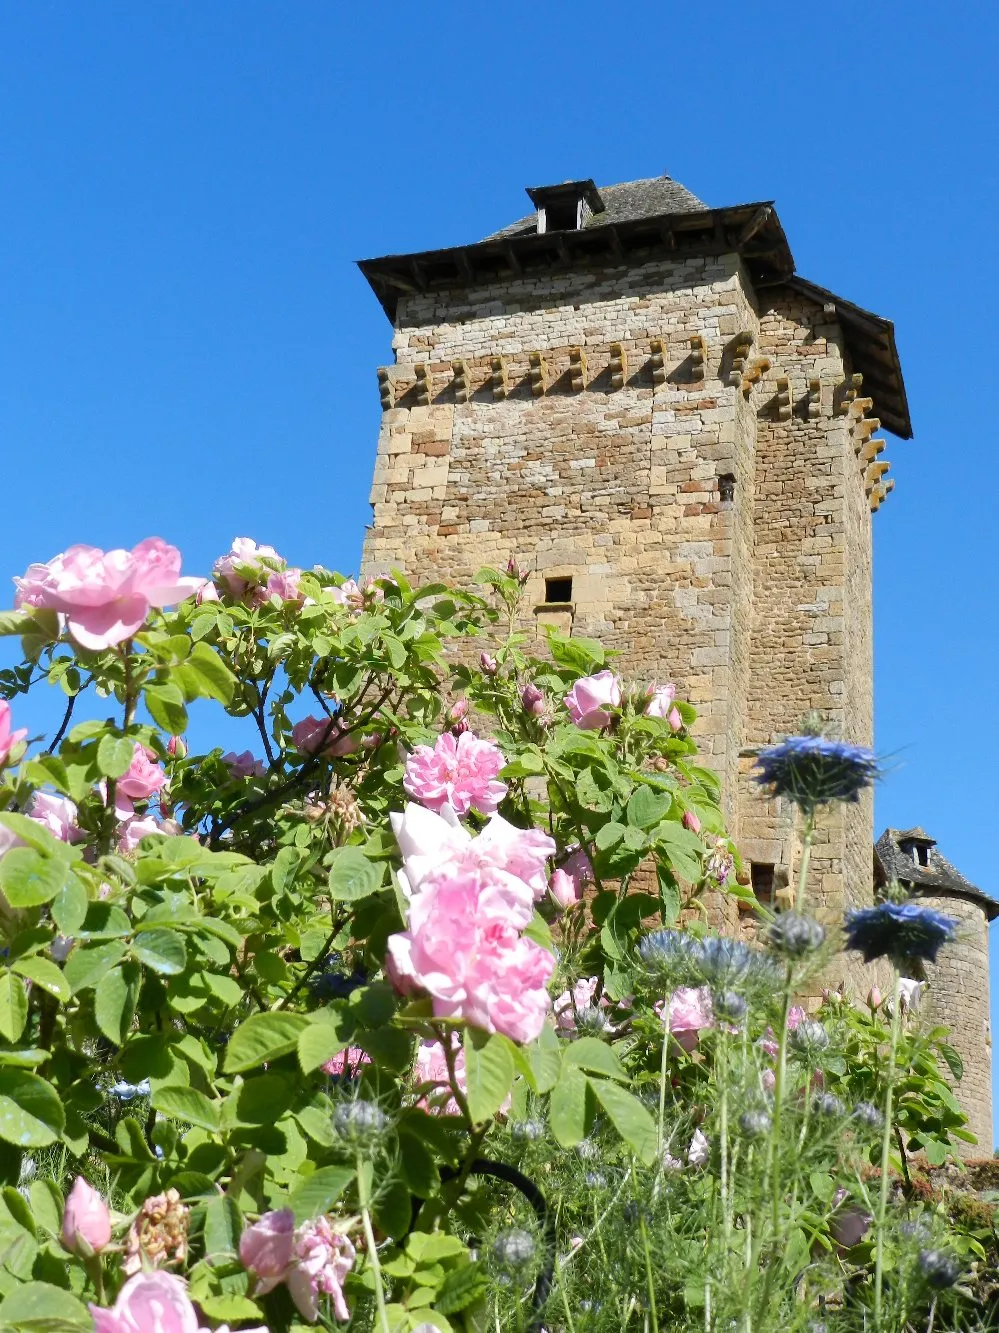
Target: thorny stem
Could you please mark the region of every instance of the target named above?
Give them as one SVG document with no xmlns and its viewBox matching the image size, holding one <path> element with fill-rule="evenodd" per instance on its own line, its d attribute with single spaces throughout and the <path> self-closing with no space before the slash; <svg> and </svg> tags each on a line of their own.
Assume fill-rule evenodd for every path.
<svg viewBox="0 0 999 1333">
<path fill-rule="evenodd" d="M 356 1158 L 357 1170 L 358 1194 L 367 1251 L 374 1278 L 375 1295 L 379 1326 L 382 1333 L 391 1333 L 386 1307 L 381 1269 L 369 1211 L 368 1183 L 365 1171 L 365 1164 L 359 1153 Z"/>
<path fill-rule="evenodd" d="M 897 1051 L 900 1028 L 900 974 L 897 965 L 893 965 L 892 1021 L 882 1139 L 881 1172 L 877 1219 L 875 1276 L 875 1297 L 874 1320 L 875 1333 L 880 1333 L 882 1326 L 883 1258 L 885 1219 L 887 1211 L 889 1184 L 889 1162 L 892 1125 L 893 1096 Z"/>
</svg>

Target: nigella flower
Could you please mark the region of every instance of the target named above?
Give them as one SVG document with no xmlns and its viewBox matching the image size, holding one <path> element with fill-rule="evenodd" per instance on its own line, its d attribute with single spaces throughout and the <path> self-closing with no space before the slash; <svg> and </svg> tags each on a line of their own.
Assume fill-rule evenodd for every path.
<svg viewBox="0 0 999 1333">
<path fill-rule="evenodd" d="M 806 1058 L 813 1058 L 828 1047 L 830 1039 L 828 1032 L 823 1024 L 819 1021 L 805 1018 L 790 1032 L 789 1041 L 792 1047 Z"/>
<path fill-rule="evenodd" d="M 961 1274 L 961 1265 L 954 1256 L 942 1250 L 925 1249 L 919 1252 L 918 1260 L 919 1266 L 929 1285 L 933 1288 L 940 1289 L 952 1286 Z"/>
<path fill-rule="evenodd" d="M 713 994 L 712 999 L 713 1012 L 716 1018 L 732 1023 L 739 1024 L 745 1016 L 748 1008 L 746 1000 L 737 992 L 732 990 L 726 990 Z"/>
<path fill-rule="evenodd" d="M 829 1117 L 837 1117 L 842 1115 L 844 1110 L 843 1104 L 839 1098 L 831 1093 L 825 1092 L 817 1094 L 812 1103 L 813 1109 L 817 1115 Z"/>
<path fill-rule="evenodd" d="M 530 1119 L 523 1121 L 515 1122 L 510 1125 L 510 1134 L 515 1141 L 524 1142 L 535 1142 L 544 1135 L 544 1127 L 541 1121 Z"/>
<path fill-rule="evenodd" d="M 756 1138 L 761 1137 L 769 1133 L 772 1125 L 771 1118 L 764 1110 L 746 1111 L 739 1118 L 739 1128 L 744 1135 L 749 1138 Z"/>
<path fill-rule="evenodd" d="M 850 912 L 845 919 L 846 947 L 863 953 L 865 963 L 886 955 L 898 964 L 913 958 L 935 962 L 940 947 L 954 938 L 958 924 L 954 919 L 932 909 L 909 902 L 902 903 L 882 902 L 874 907 Z"/>
<path fill-rule="evenodd" d="M 780 915 L 770 926 L 767 933 L 768 940 L 775 951 L 791 958 L 801 958 L 818 950 L 821 946 L 825 937 L 824 929 L 814 918 L 796 911 L 789 911 Z"/>
<path fill-rule="evenodd" d="M 519 1269 L 530 1263 L 534 1258 L 536 1251 L 536 1244 L 533 1236 L 527 1230 L 511 1227 L 498 1232 L 492 1246 L 492 1255 L 500 1266 L 507 1269 Z"/>
<path fill-rule="evenodd" d="M 650 933 L 639 942 L 638 951 L 641 960 L 650 971 L 658 976 L 666 976 L 680 984 L 690 981 L 697 975 L 702 955 L 702 943 L 688 933 L 673 929 L 660 929 Z"/>
<path fill-rule="evenodd" d="M 791 736 L 778 744 L 759 750 L 756 757 L 756 782 L 771 788 L 772 795 L 786 797 L 809 814 L 819 805 L 832 802 L 856 802 L 864 789 L 870 786 L 878 775 L 877 759 L 870 749 L 820 735 Z"/>
<path fill-rule="evenodd" d="M 342 1103 L 336 1109 L 333 1116 L 333 1127 L 338 1135 L 357 1147 L 377 1142 L 388 1124 L 386 1115 L 375 1103 L 359 1099 Z"/>
<path fill-rule="evenodd" d="M 773 959 L 739 940 L 721 937 L 713 937 L 704 940 L 701 947 L 700 974 L 702 981 L 717 991 L 729 989 L 740 989 L 750 985 L 758 985 L 767 990 L 784 983 L 783 978 Z"/>
<path fill-rule="evenodd" d="M 865 1129 L 872 1131 L 880 1131 L 884 1124 L 884 1117 L 881 1111 L 871 1103 L 862 1101 L 856 1104 L 852 1112 L 852 1119 Z"/>
</svg>

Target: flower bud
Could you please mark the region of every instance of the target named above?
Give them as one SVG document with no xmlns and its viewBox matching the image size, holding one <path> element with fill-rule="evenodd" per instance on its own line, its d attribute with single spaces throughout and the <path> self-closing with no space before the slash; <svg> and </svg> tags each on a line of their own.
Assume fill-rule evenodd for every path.
<svg viewBox="0 0 999 1333">
<path fill-rule="evenodd" d="M 447 716 L 448 728 L 455 736 L 459 736 L 469 730 L 466 718 L 469 707 L 467 700 L 462 698 L 456 701 L 449 710 Z"/>
<path fill-rule="evenodd" d="M 188 753 L 188 748 L 184 739 L 182 736 L 171 736 L 167 744 L 167 753 L 175 758 L 182 759 L 186 757 Z"/>
<path fill-rule="evenodd" d="M 872 986 L 868 994 L 866 1002 L 872 1013 L 882 1006 L 883 1000 L 882 994 L 877 986 Z"/>
<path fill-rule="evenodd" d="M 674 706 L 667 715 L 667 720 L 672 730 L 677 731 L 681 730 L 684 724 L 678 709 Z"/>
<path fill-rule="evenodd" d="M 682 823 L 684 828 L 696 834 L 700 832 L 701 828 L 701 823 L 697 815 L 693 811 L 685 810 L 682 816 Z"/>
<path fill-rule="evenodd" d="M 527 581 L 529 574 L 521 570 L 518 562 L 512 557 L 507 561 L 506 571 L 508 576 L 516 580 L 522 585 Z"/>
<path fill-rule="evenodd" d="M 534 683 L 528 683 L 521 689 L 521 701 L 525 711 L 535 716 L 540 716 L 544 710 L 544 694 Z"/>
<path fill-rule="evenodd" d="M 552 875 L 549 886 L 553 898 L 559 907 L 567 909 L 580 900 L 580 890 L 575 878 L 560 867 Z"/>
<path fill-rule="evenodd" d="M 103 1250 L 111 1241 L 111 1227 L 110 1212 L 103 1198 L 82 1177 L 78 1176 L 66 1201 L 63 1218 L 61 1236 L 62 1242 L 69 1251 L 86 1258 Z"/>
<path fill-rule="evenodd" d="M 498 670 L 498 663 L 496 658 L 488 653 L 484 651 L 480 654 L 480 664 L 482 671 L 486 674 L 491 676 L 496 674 Z"/>
</svg>

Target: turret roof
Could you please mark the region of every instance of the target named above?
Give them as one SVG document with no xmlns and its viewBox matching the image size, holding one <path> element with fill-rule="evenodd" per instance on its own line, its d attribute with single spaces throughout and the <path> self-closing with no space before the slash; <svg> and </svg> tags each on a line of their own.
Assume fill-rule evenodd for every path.
<svg viewBox="0 0 999 1333">
<path fill-rule="evenodd" d="M 935 842 L 920 827 L 908 830 L 886 829 L 875 845 L 875 858 L 886 882 L 896 880 L 928 894 L 956 895 L 971 899 L 979 903 L 990 921 L 999 915 L 999 901 L 966 879 L 936 848 Z M 926 844 L 926 865 L 919 864 L 903 846 L 906 842 Z"/>
<path fill-rule="evenodd" d="M 604 205 L 604 210 L 590 215 L 585 224 L 586 228 L 594 228 L 637 219 L 701 211 L 709 207 L 684 186 L 667 175 L 598 187 L 599 195 Z M 533 212 L 484 239 L 493 240 L 533 233 L 536 229 L 536 213 Z"/>
</svg>

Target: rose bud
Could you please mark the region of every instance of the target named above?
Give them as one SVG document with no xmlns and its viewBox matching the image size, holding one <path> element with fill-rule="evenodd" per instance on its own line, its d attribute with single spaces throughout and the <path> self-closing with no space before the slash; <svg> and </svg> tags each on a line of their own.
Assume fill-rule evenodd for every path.
<svg viewBox="0 0 999 1333">
<path fill-rule="evenodd" d="M 534 683 L 528 683 L 521 689 L 521 699 L 524 710 L 535 716 L 540 716 L 544 710 L 544 694 Z"/>
<path fill-rule="evenodd" d="M 883 997 L 877 985 L 871 987 L 867 997 L 867 1004 L 873 1013 L 883 1004 Z"/>
<path fill-rule="evenodd" d="M 700 832 L 701 824 L 697 815 L 693 811 L 685 810 L 682 816 L 682 823 L 684 828 L 696 834 Z"/>
<path fill-rule="evenodd" d="M 498 669 L 498 663 L 496 658 L 489 654 L 483 651 L 480 655 L 480 666 L 484 673 L 488 675 L 495 675 Z"/>
<path fill-rule="evenodd" d="M 111 1239 L 111 1223 L 109 1210 L 101 1195 L 90 1186 L 82 1177 L 78 1176 L 66 1201 L 63 1218 L 61 1236 L 62 1242 L 68 1250 L 85 1258 L 97 1253 L 106 1247 Z"/>
</svg>

